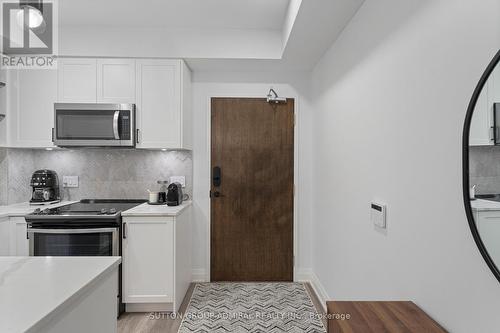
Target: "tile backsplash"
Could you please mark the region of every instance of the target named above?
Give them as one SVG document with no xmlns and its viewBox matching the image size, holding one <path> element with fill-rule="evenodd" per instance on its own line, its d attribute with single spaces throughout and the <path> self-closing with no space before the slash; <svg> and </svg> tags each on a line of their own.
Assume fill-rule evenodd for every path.
<svg viewBox="0 0 500 333">
<path fill-rule="evenodd" d="M 470 186 L 477 184 L 476 193 L 481 194 L 500 194 L 500 146 L 474 146 L 469 148 L 469 164 Z"/>
<path fill-rule="evenodd" d="M 123 149 L 94 149 L 56 150 L 50 151 L 34 149 L 9 149 L 0 150 L 0 198 L 2 204 L 9 204 L 28 201 L 31 195 L 30 178 L 33 172 L 40 169 L 49 169 L 57 172 L 61 187 L 61 195 L 64 200 L 77 200 L 88 198 L 147 199 L 147 189 L 156 190 L 160 188 L 156 180 L 167 180 L 172 176 L 186 176 L 186 182 L 185 193 L 192 195 L 192 153 L 188 151 L 158 151 Z M 62 188 L 62 176 L 79 176 L 79 188 Z"/>
</svg>

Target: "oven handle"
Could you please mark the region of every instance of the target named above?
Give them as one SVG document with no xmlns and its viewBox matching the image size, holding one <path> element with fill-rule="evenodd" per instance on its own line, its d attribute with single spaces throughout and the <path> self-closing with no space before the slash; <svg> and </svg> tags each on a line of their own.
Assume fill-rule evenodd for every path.
<svg viewBox="0 0 500 333">
<path fill-rule="evenodd" d="M 120 138 L 118 126 L 120 111 L 115 111 L 113 119 L 113 126 L 114 138 L 117 140 L 121 139 Z"/>
<path fill-rule="evenodd" d="M 32 228 L 28 228 L 28 233 L 35 233 L 56 234 L 80 234 L 95 233 L 114 232 L 118 229 L 116 228 L 103 228 L 81 229 L 48 229 Z"/>
</svg>

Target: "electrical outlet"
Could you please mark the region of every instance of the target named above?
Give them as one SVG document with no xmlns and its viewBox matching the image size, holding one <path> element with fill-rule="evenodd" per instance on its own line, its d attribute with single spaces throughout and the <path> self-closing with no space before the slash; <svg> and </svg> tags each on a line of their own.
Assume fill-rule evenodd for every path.
<svg viewBox="0 0 500 333">
<path fill-rule="evenodd" d="M 174 176 L 170 177 L 170 183 L 174 183 L 176 182 L 181 184 L 183 188 L 184 186 L 185 188 L 185 176 Z"/>
<path fill-rule="evenodd" d="M 77 176 L 63 176 L 63 187 L 68 188 L 75 188 L 79 187 L 79 177 Z"/>
</svg>

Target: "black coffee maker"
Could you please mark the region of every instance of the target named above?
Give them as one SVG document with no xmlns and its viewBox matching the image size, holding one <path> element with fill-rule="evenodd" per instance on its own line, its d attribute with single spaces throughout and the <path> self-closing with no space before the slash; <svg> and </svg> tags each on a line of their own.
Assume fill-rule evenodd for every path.
<svg viewBox="0 0 500 333">
<path fill-rule="evenodd" d="M 38 170 L 33 173 L 30 184 L 32 188 L 32 197 L 29 204 L 36 205 L 41 205 L 46 204 L 55 203 L 60 201 L 60 193 L 58 176 L 56 172 L 51 170 Z"/>
<path fill-rule="evenodd" d="M 171 183 L 168 187 L 166 202 L 168 206 L 176 206 L 181 205 L 183 200 L 184 195 L 183 197 L 182 185 L 179 183 Z"/>
</svg>

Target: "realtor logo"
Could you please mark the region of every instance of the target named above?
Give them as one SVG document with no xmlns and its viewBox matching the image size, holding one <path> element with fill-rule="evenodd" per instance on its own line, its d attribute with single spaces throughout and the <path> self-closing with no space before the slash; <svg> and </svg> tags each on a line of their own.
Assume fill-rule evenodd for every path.
<svg viewBox="0 0 500 333">
<path fill-rule="evenodd" d="M 2 54 L 1 67 L 30 68 L 45 68 L 54 67 L 55 63 L 54 57 L 57 41 L 56 31 L 54 22 L 57 18 L 56 5 L 53 1 L 34 0 L 24 1 L 1 0 L 2 34 Z"/>
</svg>

